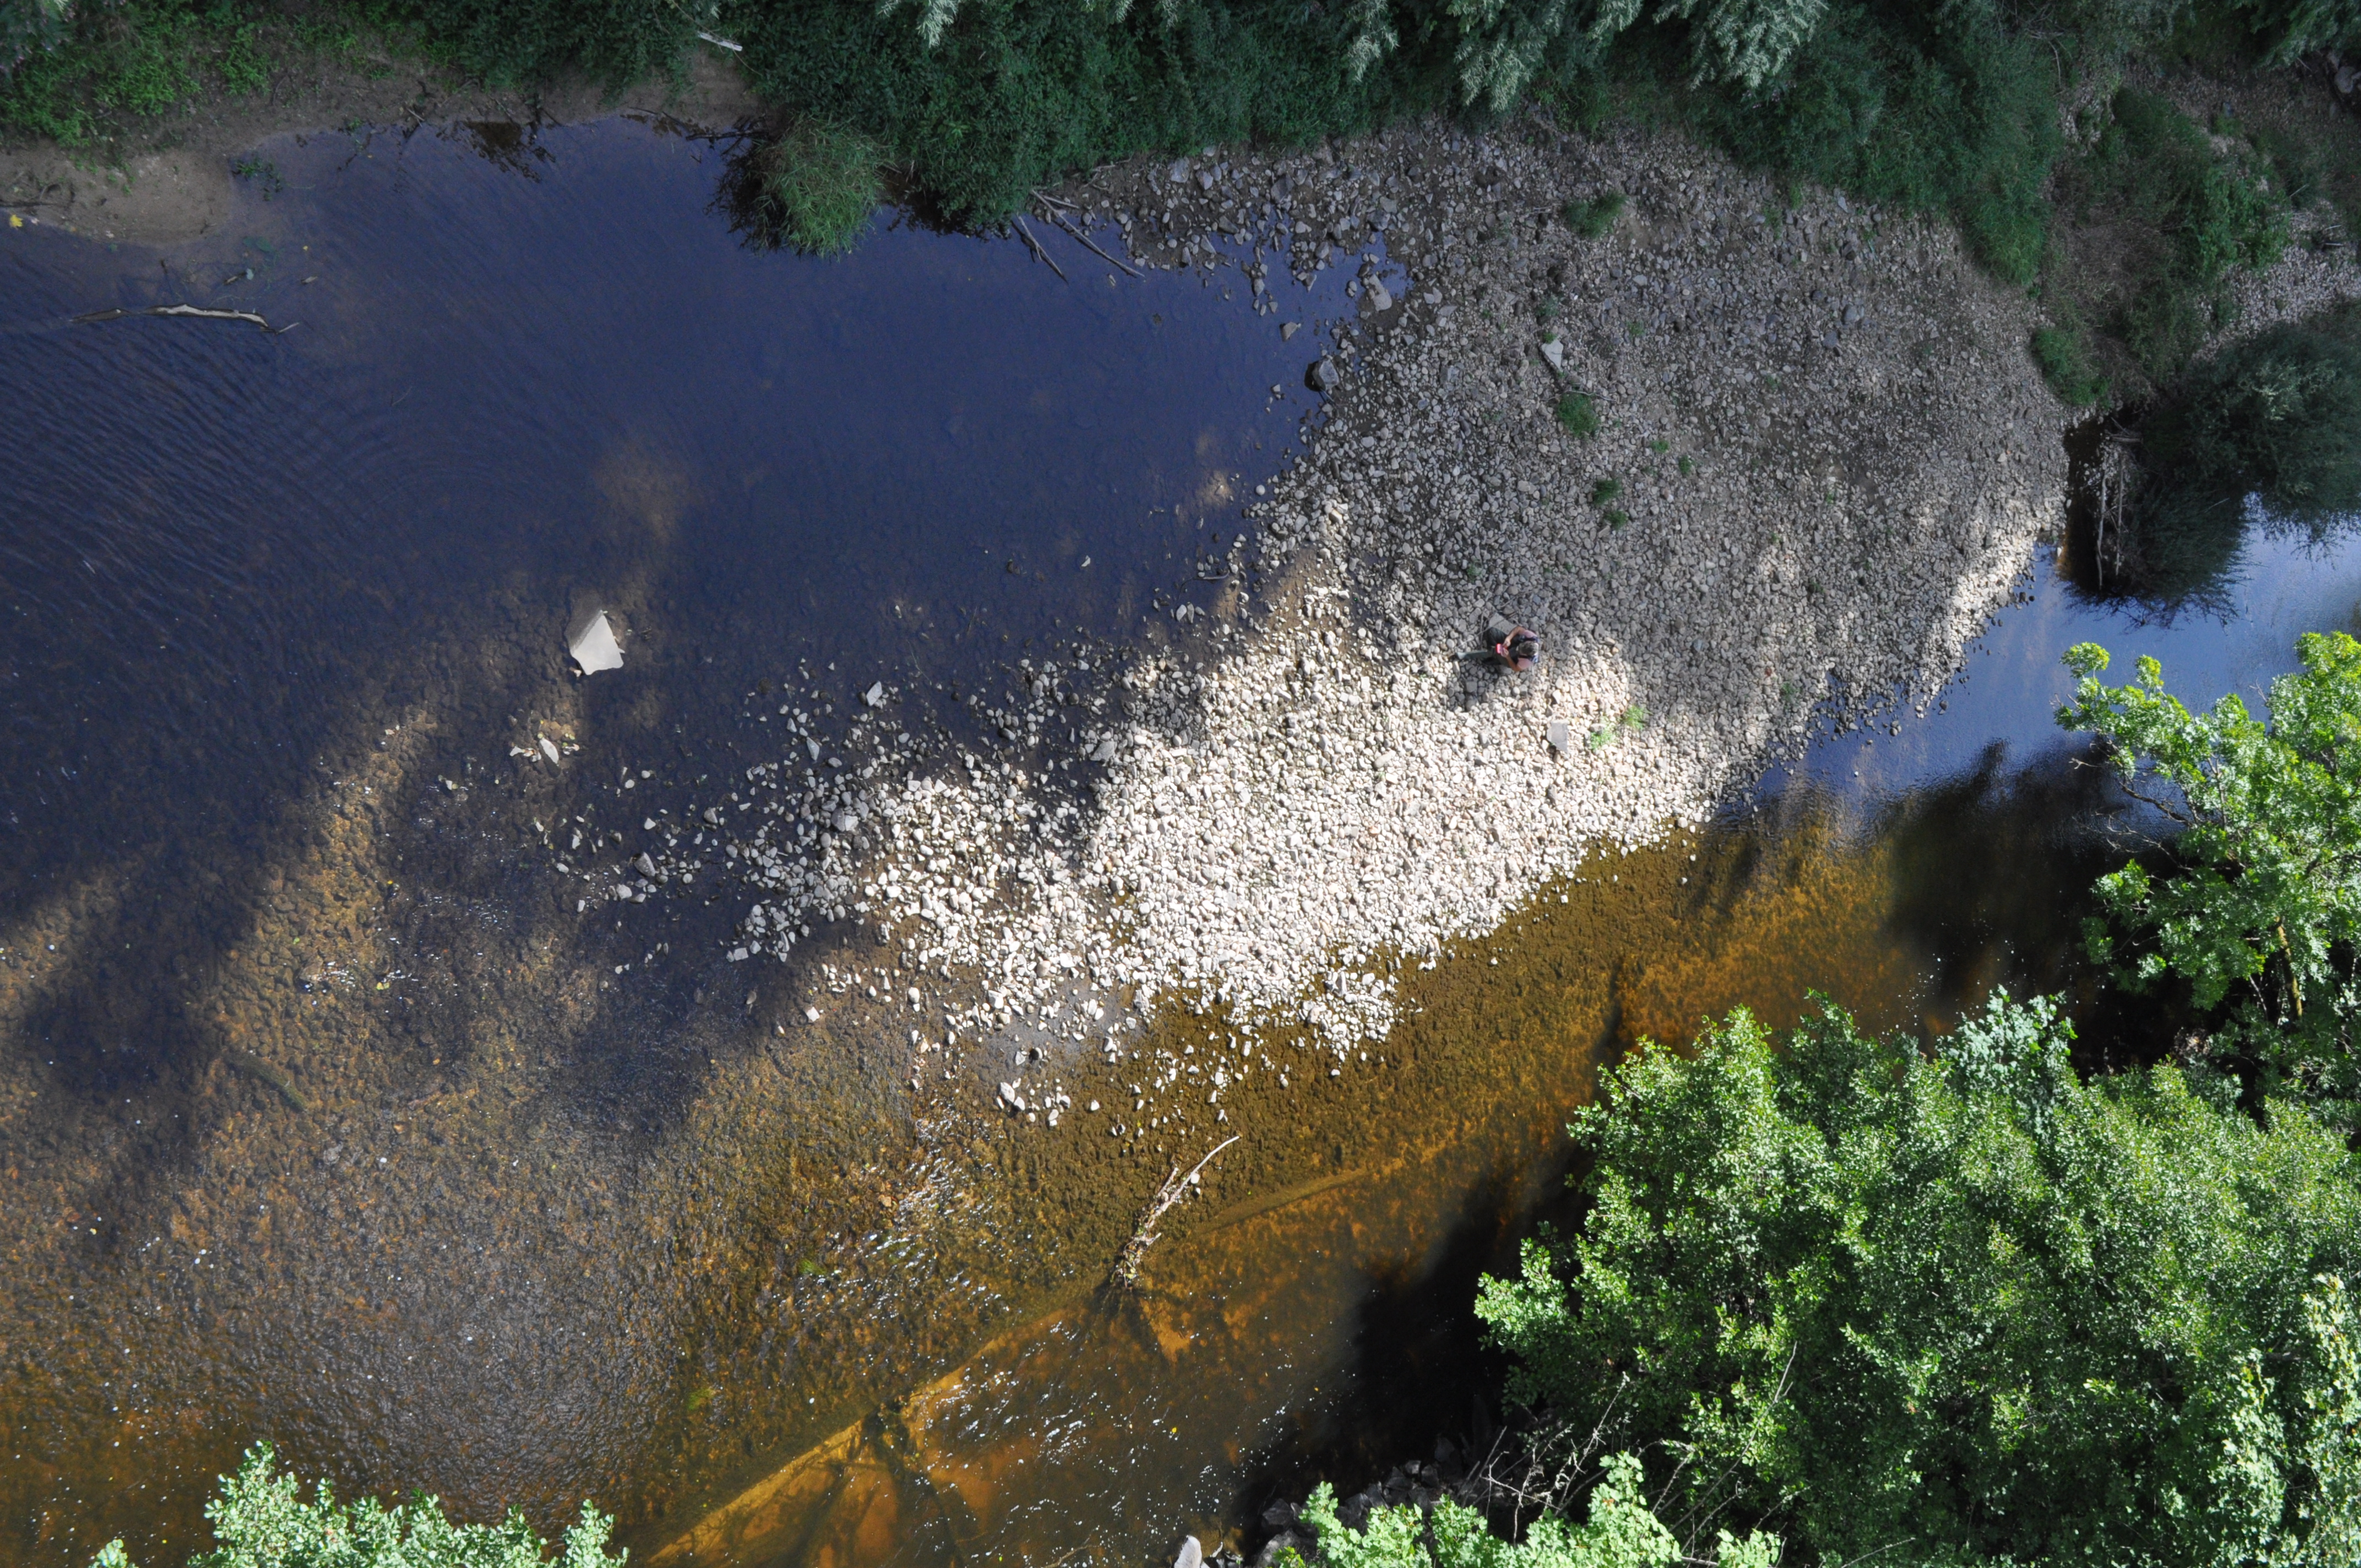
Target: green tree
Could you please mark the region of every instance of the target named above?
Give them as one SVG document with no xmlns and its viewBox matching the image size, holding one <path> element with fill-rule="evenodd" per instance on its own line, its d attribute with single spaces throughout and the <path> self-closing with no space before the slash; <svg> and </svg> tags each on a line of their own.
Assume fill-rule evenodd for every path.
<svg viewBox="0 0 2361 1568">
<path fill-rule="evenodd" d="M 388 1508 L 369 1497 L 338 1504 L 322 1482 L 311 1502 L 302 1501 L 295 1475 L 275 1473 L 275 1453 L 269 1443 L 249 1448 L 236 1475 L 220 1478 L 220 1492 L 206 1507 L 218 1546 L 190 1560 L 190 1568 L 544 1568 L 549 1546 L 515 1509 L 497 1525 L 454 1524 L 445 1517 L 438 1499 L 423 1496 Z M 626 1555 L 605 1551 L 612 1521 L 585 1503 L 580 1517 L 563 1537 L 555 1568 L 621 1568 Z M 119 1540 L 102 1550 L 91 1568 L 133 1568 Z"/>
<path fill-rule="evenodd" d="M 1669 1568 L 1686 1560 L 1681 1543 L 1645 1504 L 1641 1463 L 1624 1453 L 1608 1459 L 1602 1477 L 1589 1493 L 1587 1521 L 1578 1527 L 1553 1516 L 1538 1519 L 1517 1543 L 1493 1534 L 1481 1512 L 1444 1498 L 1428 1511 L 1408 1506 L 1373 1508 L 1361 1530 L 1344 1524 L 1337 1514 L 1333 1488 L 1323 1482 L 1301 1508 L 1302 1519 L 1312 1526 L 1324 1568 Z M 1759 1531 L 1741 1540 L 1720 1533 L 1713 1560 L 1721 1568 L 1776 1568 L 1782 1543 Z"/>
<path fill-rule="evenodd" d="M 1691 1056 L 1644 1044 L 1607 1077 L 1604 1100 L 1574 1128 L 1593 1157 L 1580 1233 L 1528 1243 L 1521 1278 L 1486 1280 L 1478 1312 L 1519 1362 L 1510 1392 L 1585 1426 L 1615 1409 L 1629 1438 L 1655 1445 L 1825 1564 L 1893 1550 L 1913 1563 L 2242 1564 L 2352 1562 L 2361 1422 L 2360 1331 L 2345 1284 L 2361 1263 L 2361 1185 L 2344 1141 L 2299 1107 L 2274 1103 L 2262 1123 L 2195 1094 L 2173 1068 L 2083 1083 L 2067 1061 L 2070 1031 L 2048 1003 L 1994 1000 L 1928 1057 L 1904 1038 L 1869 1039 L 1831 1005 L 1780 1043 L 1742 1011 L 1707 1029 Z"/>
<path fill-rule="evenodd" d="M 2157 869 L 2136 859 L 2096 884 L 2107 918 L 2091 925 L 2090 949 L 2130 988 L 2147 990 L 2170 976 L 2187 983 L 2192 1004 L 2217 1019 L 2217 1040 L 2315 1091 L 2349 1100 L 2357 1085 L 2354 1029 L 2361 1014 L 2361 977 L 2355 969 L 2361 936 L 2361 643 L 2342 633 L 2308 633 L 2298 641 L 2299 671 L 2274 681 L 2259 719 L 2233 694 L 2197 714 L 2165 689 L 2160 664 L 2143 657 L 2136 681 L 2111 690 L 2098 679 L 2110 656 L 2094 643 L 2077 644 L 2064 658 L 2081 678 L 2059 723 L 2103 737 L 2123 785 L 2180 830 Z"/>
</svg>

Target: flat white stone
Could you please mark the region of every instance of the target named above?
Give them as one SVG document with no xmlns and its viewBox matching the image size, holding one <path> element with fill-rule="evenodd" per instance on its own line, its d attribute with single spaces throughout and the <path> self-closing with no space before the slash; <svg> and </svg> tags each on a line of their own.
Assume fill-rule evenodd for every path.
<svg viewBox="0 0 2361 1568">
<path fill-rule="evenodd" d="M 570 639 L 568 652 L 587 674 L 622 668 L 623 661 L 620 647 L 604 609 L 595 613 Z"/>
</svg>

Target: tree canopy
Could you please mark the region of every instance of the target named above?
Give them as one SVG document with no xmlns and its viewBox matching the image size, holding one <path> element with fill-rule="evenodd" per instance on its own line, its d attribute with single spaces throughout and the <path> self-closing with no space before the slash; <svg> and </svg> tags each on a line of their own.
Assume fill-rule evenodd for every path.
<svg viewBox="0 0 2361 1568">
<path fill-rule="evenodd" d="M 2170 850 L 2147 861 L 2135 859 L 2096 886 L 2107 918 L 2090 928 L 2091 951 L 2131 988 L 2147 990 L 2170 976 L 2187 983 L 2192 1004 L 2216 1020 L 2219 1042 L 2317 1091 L 2349 1100 L 2357 1085 L 2354 1029 L 2361 1015 L 2356 937 L 2361 937 L 2361 643 L 2342 633 L 2310 633 L 2297 643 L 2301 669 L 2272 683 L 2259 719 L 2233 694 L 2195 713 L 2166 689 L 2160 664 L 2142 658 L 2136 681 L 2110 689 L 2097 678 L 2110 663 L 2104 649 L 2084 642 L 2065 656 L 2082 679 L 2058 722 L 2106 739 L 2110 762 L 2127 788 L 2179 829 Z"/>
<path fill-rule="evenodd" d="M 205 1508 L 216 1539 L 216 1548 L 190 1559 L 190 1568 L 622 1568 L 626 1554 L 605 1551 L 612 1521 L 585 1503 L 580 1517 L 566 1533 L 554 1563 L 547 1562 L 548 1544 L 514 1508 L 499 1524 L 456 1524 L 445 1518 L 438 1499 L 423 1496 L 388 1508 L 370 1497 L 338 1503 L 322 1482 L 309 1503 L 302 1499 L 297 1476 L 277 1471 L 275 1451 L 265 1442 L 248 1450 L 236 1475 L 220 1478 L 219 1493 Z M 103 1549 L 91 1568 L 133 1568 L 121 1541 Z"/>
<path fill-rule="evenodd" d="M 1510 1392 L 1583 1425 L 1607 1417 L 1666 1470 L 1677 1462 L 1697 1505 L 1773 1523 L 1813 1560 L 1831 1564 L 1896 1548 L 1916 1563 L 2207 1564 L 2354 1562 L 2361 1532 L 2361 1331 L 2346 1284 L 2361 1263 L 2361 1189 L 2344 1141 L 2300 1106 L 2275 1102 L 2260 1121 L 2198 1095 L 2173 1067 L 2084 1083 L 2068 1064 L 2070 1030 L 2048 1003 L 1996 999 L 1928 1056 L 1905 1038 L 1868 1038 L 1831 1005 L 1780 1042 L 1742 1010 L 1708 1029 L 1689 1055 L 1645 1044 L 1609 1074 L 1601 1101 L 1575 1129 L 1593 1157 L 1579 1233 L 1528 1242 L 1520 1278 L 1486 1280 L 1478 1312 L 1518 1363 Z"/>
</svg>

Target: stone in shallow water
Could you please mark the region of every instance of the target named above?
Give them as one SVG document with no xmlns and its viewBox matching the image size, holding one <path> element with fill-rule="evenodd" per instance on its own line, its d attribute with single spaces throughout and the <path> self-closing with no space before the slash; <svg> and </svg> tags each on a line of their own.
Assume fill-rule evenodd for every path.
<svg viewBox="0 0 2361 1568">
<path fill-rule="evenodd" d="M 606 612 L 602 609 L 596 612 L 569 638 L 568 653 L 587 674 L 621 668 L 623 663 L 620 647 Z"/>
</svg>

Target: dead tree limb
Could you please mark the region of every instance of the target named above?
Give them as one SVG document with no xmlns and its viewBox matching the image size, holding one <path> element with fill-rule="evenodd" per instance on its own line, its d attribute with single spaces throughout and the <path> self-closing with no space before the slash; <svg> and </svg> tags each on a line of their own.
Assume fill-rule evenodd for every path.
<svg viewBox="0 0 2361 1568">
<path fill-rule="evenodd" d="M 1113 1270 L 1115 1280 L 1126 1287 L 1135 1286 L 1147 1253 L 1159 1238 L 1157 1227 L 1165 1215 L 1196 1186 L 1201 1172 L 1213 1158 L 1240 1139 L 1235 1135 L 1208 1152 L 1184 1177 L 1177 1164 L 1145 1210 L 1132 1236 L 1126 1243 Z"/>
<path fill-rule="evenodd" d="M 1143 274 L 1126 263 L 1113 257 L 1095 244 L 1074 224 L 1065 221 L 1060 216 L 1053 215 L 1051 221 L 1099 257 L 1137 279 L 1143 278 Z"/>
<path fill-rule="evenodd" d="M 301 323 L 291 323 L 284 326 L 274 327 L 260 314 L 249 312 L 175 304 L 136 309 L 114 308 L 77 315 L 72 320 L 77 323 L 104 322 L 137 316 L 181 317 L 234 321 L 250 323 L 267 334 L 277 335 L 294 330 Z"/>
<path fill-rule="evenodd" d="M 1015 227 L 1031 249 L 1036 258 L 1046 264 L 1063 280 L 1068 280 L 1065 274 L 1035 236 L 1021 216 L 1013 219 Z"/>
</svg>

